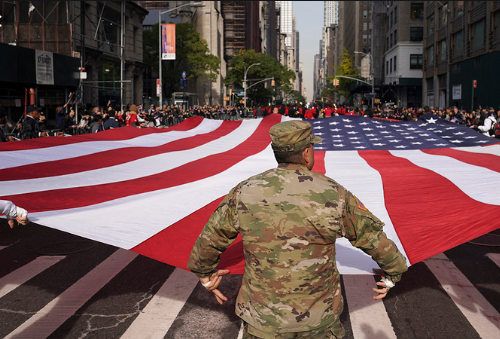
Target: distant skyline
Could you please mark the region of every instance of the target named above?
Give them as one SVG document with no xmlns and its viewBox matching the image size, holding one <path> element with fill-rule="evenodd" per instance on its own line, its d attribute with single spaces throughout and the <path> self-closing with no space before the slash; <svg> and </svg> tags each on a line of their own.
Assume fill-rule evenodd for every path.
<svg viewBox="0 0 500 339">
<path fill-rule="evenodd" d="M 322 36 L 324 1 L 293 1 L 293 9 L 297 22 L 297 29 L 300 33 L 300 42 L 299 49 L 300 61 L 303 62 L 303 73 L 304 85 L 306 89 L 306 97 L 307 101 L 312 101 L 313 97 L 313 81 L 314 59 L 314 55 L 320 52 L 319 42 Z"/>
</svg>

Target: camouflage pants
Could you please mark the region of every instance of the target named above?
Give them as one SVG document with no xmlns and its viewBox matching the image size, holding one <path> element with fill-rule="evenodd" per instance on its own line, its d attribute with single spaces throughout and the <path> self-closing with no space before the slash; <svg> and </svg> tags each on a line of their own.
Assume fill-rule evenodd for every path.
<svg viewBox="0 0 500 339">
<path fill-rule="evenodd" d="M 253 334 L 249 333 L 249 327 L 248 323 L 244 322 L 244 328 L 243 335 L 242 339 L 289 339 L 293 338 L 302 339 L 340 339 L 344 337 L 345 331 L 339 320 L 334 326 L 328 329 L 314 330 L 302 332 L 279 333 L 273 334 L 275 335 L 258 330 L 254 328 L 250 329 Z"/>
</svg>

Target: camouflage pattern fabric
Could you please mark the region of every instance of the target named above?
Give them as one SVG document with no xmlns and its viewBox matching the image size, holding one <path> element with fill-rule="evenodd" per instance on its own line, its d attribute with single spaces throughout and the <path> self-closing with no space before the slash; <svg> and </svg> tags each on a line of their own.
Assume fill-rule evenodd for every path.
<svg viewBox="0 0 500 339">
<path fill-rule="evenodd" d="M 321 174 L 310 171 L 302 164 L 279 164 L 278 168 L 272 169 L 243 181 L 231 190 L 213 214 L 195 243 L 187 267 L 200 277 L 209 276 L 219 262 L 220 255 L 236 238 L 239 232 L 242 236 L 245 259 L 245 271 L 236 304 L 236 314 L 250 325 L 248 329 L 271 334 L 295 332 L 314 331 L 331 328 L 338 320 L 343 308 L 340 279 L 335 260 L 335 239 L 342 236 L 373 258 L 392 281 L 397 282 L 408 268 L 405 259 L 392 241 L 388 239 L 382 229 L 384 224 L 376 217 L 353 195 L 333 180 Z M 341 328 L 335 335 L 342 337 L 344 332 Z"/>
</svg>

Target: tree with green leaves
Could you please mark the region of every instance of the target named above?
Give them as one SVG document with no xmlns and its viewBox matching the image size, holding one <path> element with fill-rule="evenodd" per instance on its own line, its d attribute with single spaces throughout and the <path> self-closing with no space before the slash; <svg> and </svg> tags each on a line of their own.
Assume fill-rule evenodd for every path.
<svg viewBox="0 0 500 339">
<path fill-rule="evenodd" d="M 259 63 L 261 64 L 249 68 L 247 74 L 247 79 L 262 79 L 274 77 L 275 83 L 275 88 L 283 91 L 285 93 L 289 93 L 294 90 L 292 81 L 295 79 L 295 72 L 278 62 L 268 54 L 257 53 L 253 50 L 241 50 L 237 55 L 232 58 L 229 64 L 229 70 L 224 81 L 227 86 L 233 84 L 237 87 L 243 87 L 243 82 L 245 69 L 254 64 Z M 253 99 L 260 98 L 258 99 L 270 98 L 277 94 L 274 88 L 266 88 L 263 82 L 253 87 L 247 92 L 247 96 Z M 247 81 L 247 86 L 250 86 L 257 81 Z"/>
<path fill-rule="evenodd" d="M 350 86 L 354 80 L 343 78 L 339 78 L 339 86 L 333 86 L 333 80 L 337 77 L 328 77 L 326 86 L 322 89 L 321 96 L 333 99 L 335 92 L 343 96 L 347 99 L 351 98 Z M 354 78 L 358 78 L 362 80 L 360 72 L 357 67 L 354 67 L 353 56 L 349 54 L 346 48 L 344 48 L 342 56 L 338 58 L 342 61 L 341 62 L 340 66 L 334 66 L 336 75 L 344 76 L 348 76 Z"/>
<path fill-rule="evenodd" d="M 163 94 L 165 96 L 170 97 L 173 92 L 179 91 L 182 72 L 185 71 L 188 79 L 196 79 L 202 77 L 207 77 L 210 81 L 215 82 L 220 70 L 220 58 L 210 53 L 207 42 L 200 38 L 200 34 L 196 32 L 194 24 L 190 23 L 180 23 L 176 25 L 176 60 L 162 60 Z M 154 24 L 151 31 L 147 30 L 143 31 L 143 48 L 144 54 L 143 59 L 144 63 L 156 71 L 158 71 L 159 59 L 159 24 Z"/>
</svg>

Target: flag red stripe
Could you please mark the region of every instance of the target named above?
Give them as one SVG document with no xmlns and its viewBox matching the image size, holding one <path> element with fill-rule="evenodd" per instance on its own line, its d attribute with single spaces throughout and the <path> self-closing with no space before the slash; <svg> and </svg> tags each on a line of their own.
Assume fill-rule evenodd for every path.
<svg viewBox="0 0 500 339">
<path fill-rule="evenodd" d="M 360 155 L 368 164 L 379 172 L 383 180 L 385 202 L 387 210 L 410 261 L 413 264 L 445 251 L 493 230 L 499 227 L 498 222 L 485 222 L 485 220 L 497 220 L 500 213 L 500 207 L 481 203 L 469 197 L 450 181 L 435 172 L 416 166 L 406 159 L 393 156 L 389 151 L 359 151 Z M 481 218 L 475 213 L 469 211 L 481 211 Z"/>
<path fill-rule="evenodd" d="M 209 156 L 161 173 L 131 180 L 101 185 L 60 189 L 0 197 L 4 200 L 16 201 L 16 205 L 22 206 L 31 213 L 36 212 L 59 210 L 87 206 L 137 194 L 159 190 L 181 185 L 213 176 L 223 171 L 250 156 L 264 150 L 270 144 L 269 128 L 281 120 L 281 116 L 274 115 L 262 120 L 256 130 L 245 142 L 226 152 Z"/>
<path fill-rule="evenodd" d="M 232 132 L 241 125 L 241 121 L 237 122 L 223 122 L 221 126 L 215 130 L 209 133 L 196 135 L 191 137 L 178 140 L 156 147 L 130 147 L 111 150 L 86 155 L 78 157 L 8 168 L 0 170 L 0 181 L 31 179 L 71 174 L 109 167 L 163 153 L 186 150 L 194 148 L 222 137 Z"/>
<path fill-rule="evenodd" d="M 475 153 L 447 148 L 442 148 L 440 149 L 436 149 L 422 150 L 422 152 L 429 154 L 447 156 L 465 163 L 472 165 L 478 166 L 492 170 L 500 173 L 500 157 L 492 154 Z"/>
<path fill-rule="evenodd" d="M 82 142 L 95 141 L 111 141 L 126 140 L 140 136 L 156 133 L 163 133 L 173 131 L 184 131 L 197 127 L 204 119 L 200 117 L 196 117 L 194 118 L 190 118 L 177 125 L 164 129 L 150 128 L 140 129 L 133 127 L 124 127 L 108 130 L 103 132 L 78 135 L 70 137 L 45 137 L 27 140 L 23 140 L 22 142 L 16 142 L 0 143 L 0 151 L 10 151 L 34 149 L 38 149 L 64 145 L 74 144 Z"/>
</svg>

